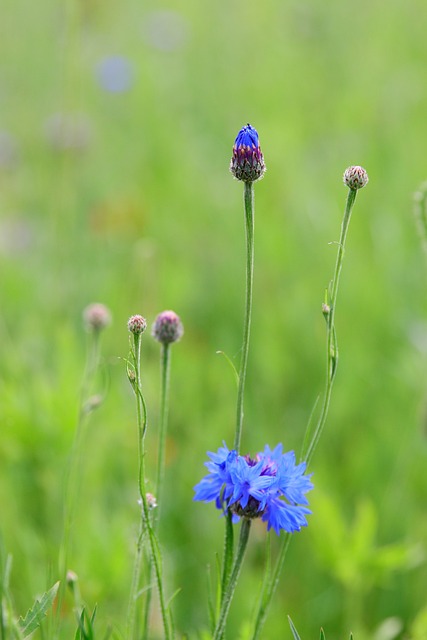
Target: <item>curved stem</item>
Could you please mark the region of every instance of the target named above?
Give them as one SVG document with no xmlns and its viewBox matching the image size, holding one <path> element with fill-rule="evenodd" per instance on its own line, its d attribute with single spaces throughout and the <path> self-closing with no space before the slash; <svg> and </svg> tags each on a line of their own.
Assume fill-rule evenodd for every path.
<svg viewBox="0 0 427 640">
<path fill-rule="evenodd" d="M 244 518 L 241 525 L 239 541 L 238 546 L 229 581 L 228 580 L 227 588 L 223 596 L 219 618 L 217 622 L 213 637 L 213 640 L 221 640 L 224 632 L 228 614 L 242 565 L 249 537 L 251 520 Z"/>
<path fill-rule="evenodd" d="M 142 528 L 147 532 L 150 555 L 150 559 L 154 570 L 159 598 L 159 602 L 164 631 L 164 636 L 165 640 L 171 640 L 173 636 L 171 621 L 167 605 L 165 600 L 162 575 L 162 563 L 160 551 L 154 529 L 151 521 L 150 510 L 147 500 L 145 480 L 145 437 L 147 425 L 147 413 L 145 401 L 141 389 L 140 364 L 140 334 L 134 336 L 134 345 L 133 356 L 135 372 L 135 378 L 134 389 L 136 397 L 138 434 L 138 458 L 139 464 L 138 483 L 141 502 L 141 522 Z M 132 593 L 131 608 L 136 602 L 136 593 Z M 131 610 L 131 621 L 134 621 L 134 615 Z M 133 627 L 130 633 L 134 633 Z"/>
<path fill-rule="evenodd" d="M 254 194 L 253 183 L 249 182 L 244 182 L 244 198 L 246 229 L 246 297 L 244 327 L 242 351 L 239 375 L 236 420 L 236 427 L 234 447 L 239 453 L 243 423 L 244 405 L 244 395 L 250 336 L 252 306 L 253 286 L 254 258 Z"/>
<path fill-rule="evenodd" d="M 349 188 L 344 216 L 341 228 L 341 232 L 330 296 L 328 301 L 329 309 L 327 316 L 327 341 L 326 364 L 326 386 L 320 415 L 313 435 L 305 457 L 308 466 L 309 465 L 323 430 L 326 420 L 329 408 L 331 395 L 338 362 L 338 351 L 335 327 L 335 316 L 337 297 L 341 272 L 345 250 L 345 244 L 351 216 L 352 209 L 356 198 L 357 191 Z"/>
</svg>

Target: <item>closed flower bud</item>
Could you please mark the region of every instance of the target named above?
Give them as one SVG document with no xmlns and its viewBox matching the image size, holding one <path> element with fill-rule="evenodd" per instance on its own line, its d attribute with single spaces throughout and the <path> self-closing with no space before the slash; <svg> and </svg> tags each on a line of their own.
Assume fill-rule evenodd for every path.
<svg viewBox="0 0 427 640">
<path fill-rule="evenodd" d="M 230 165 L 230 170 L 236 179 L 246 182 L 253 182 L 262 178 L 266 170 L 263 155 L 259 144 L 258 133 L 249 123 L 238 132 L 233 149 L 233 153 Z"/>
<path fill-rule="evenodd" d="M 93 331 L 99 331 L 107 327 L 111 322 L 111 315 L 109 309 L 104 305 L 100 303 L 93 303 L 86 307 L 83 313 L 83 318 L 86 326 L 88 330 Z"/>
<path fill-rule="evenodd" d="M 351 166 L 346 169 L 343 176 L 343 181 L 349 188 L 353 190 L 357 190 L 363 188 L 367 184 L 369 180 L 368 175 L 364 168 L 360 166 Z"/>
<path fill-rule="evenodd" d="M 176 313 L 170 310 L 166 310 L 158 315 L 154 323 L 152 330 L 153 337 L 162 344 L 169 344 L 180 340 L 184 332 L 183 326 L 179 317 Z"/>
<path fill-rule="evenodd" d="M 135 335 L 140 335 L 146 330 L 147 324 L 146 320 L 143 316 L 139 315 L 134 315 L 129 318 L 127 325 L 129 332 Z"/>
</svg>

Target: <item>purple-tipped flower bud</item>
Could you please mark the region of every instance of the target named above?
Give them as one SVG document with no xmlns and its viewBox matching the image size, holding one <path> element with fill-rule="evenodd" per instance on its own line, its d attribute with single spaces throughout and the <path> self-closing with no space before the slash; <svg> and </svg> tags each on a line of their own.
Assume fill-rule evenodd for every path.
<svg viewBox="0 0 427 640">
<path fill-rule="evenodd" d="M 147 324 L 146 320 L 143 316 L 139 315 L 134 315 L 129 318 L 128 323 L 128 328 L 129 332 L 135 335 L 140 335 L 146 330 Z"/>
<path fill-rule="evenodd" d="M 170 310 L 166 310 L 158 315 L 153 325 L 152 332 L 153 337 L 162 344 L 169 344 L 180 340 L 184 332 L 182 323 L 178 315 L 174 312 Z"/>
<path fill-rule="evenodd" d="M 94 303 L 89 305 L 84 309 L 83 316 L 84 321 L 86 326 L 89 331 L 100 331 L 108 326 L 111 322 L 111 315 L 109 309 L 104 305 L 100 303 Z"/>
<path fill-rule="evenodd" d="M 359 166 L 351 166 L 346 169 L 343 176 L 343 181 L 349 188 L 353 190 L 357 190 L 363 188 L 367 184 L 369 180 L 368 175 L 366 171 L 363 167 Z"/>
<path fill-rule="evenodd" d="M 230 165 L 230 170 L 236 179 L 246 182 L 253 182 L 262 178 L 266 170 L 263 155 L 259 144 L 258 133 L 249 123 L 238 132 L 233 149 L 233 153 Z"/>
</svg>

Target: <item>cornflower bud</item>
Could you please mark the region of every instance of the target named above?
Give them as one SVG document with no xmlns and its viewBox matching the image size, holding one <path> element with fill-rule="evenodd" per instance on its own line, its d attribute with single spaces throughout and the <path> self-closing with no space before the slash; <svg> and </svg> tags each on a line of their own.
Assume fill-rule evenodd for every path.
<svg viewBox="0 0 427 640">
<path fill-rule="evenodd" d="M 343 181 L 349 188 L 353 190 L 357 190 L 363 188 L 367 184 L 369 180 L 368 175 L 365 169 L 360 166 L 351 166 L 346 169 L 343 176 Z"/>
<path fill-rule="evenodd" d="M 248 123 L 239 131 L 234 144 L 232 158 L 230 164 L 230 170 L 236 179 L 246 182 L 253 182 L 262 178 L 266 170 L 263 155 L 260 148 L 257 130 Z"/>
<path fill-rule="evenodd" d="M 184 333 L 183 325 L 178 315 L 174 312 L 170 310 L 166 310 L 158 315 L 154 323 L 152 330 L 152 336 L 158 341 L 164 345 L 179 341 Z"/>
<path fill-rule="evenodd" d="M 127 325 L 129 332 L 135 335 L 140 335 L 146 330 L 147 324 L 146 320 L 143 316 L 139 315 L 134 315 L 129 318 Z"/>
<path fill-rule="evenodd" d="M 83 314 L 83 318 L 86 326 L 89 331 L 100 331 L 108 326 L 111 322 L 111 315 L 109 309 L 104 305 L 100 303 L 92 303 L 85 308 Z"/>
</svg>

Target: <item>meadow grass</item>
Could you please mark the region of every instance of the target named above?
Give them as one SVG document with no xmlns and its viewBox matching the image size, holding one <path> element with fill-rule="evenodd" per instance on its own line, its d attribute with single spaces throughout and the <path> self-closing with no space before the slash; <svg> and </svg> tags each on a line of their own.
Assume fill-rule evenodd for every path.
<svg viewBox="0 0 427 640">
<path fill-rule="evenodd" d="M 124 630 L 138 520 L 134 406 L 122 358 L 127 356 L 127 318 L 141 312 L 151 323 L 161 309 L 174 308 L 185 323 L 186 335 L 174 350 L 164 496 L 159 532 L 171 592 L 181 589 L 173 604 L 177 628 L 193 637 L 208 624 L 205 569 L 222 545 L 222 521 L 193 500 L 192 486 L 201 478 L 206 450 L 215 449 L 222 438 L 232 441 L 235 416 L 235 385 L 229 366 L 215 351 L 224 350 L 237 365 L 240 356 L 245 244 L 242 231 L 241 190 L 227 172 L 234 134 L 248 120 L 258 128 L 269 172 L 257 190 L 256 259 L 253 320 L 245 403 L 245 451 L 256 451 L 267 442 L 299 450 L 313 404 L 323 388 L 325 329 L 321 306 L 334 262 L 345 191 L 340 178 L 348 164 L 363 164 L 371 179 L 355 209 L 345 260 L 336 323 L 341 359 L 327 424 L 313 463 L 316 490 L 312 492 L 310 526 L 293 542 L 264 633 L 266 640 L 291 636 L 286 617 L 289 613 L 302 639 L 317 637 L 323 625 L 328 640 L 340 640 L 353 630 L 356 640 L 372 639 L 385 618 L 396 617 L 402 629 L 387 637 L 424 639 L 420 613 L 425 607 L 425 548 L 427 340 L 426 266 L 412 215 L 412 193 L 427 176 L 425 157 L 427 90 L 424 83 L 426 3 L 380 2 L 319 2 L 203 3 L 188 0 L 179 6 L 105 3 L 6 1 L 2 12 L 0 86 L 3 130 L 12 136 L 17 153 L 0 154 L 0 344 L 0 525 L 5 549 L 12 554 L 11 590 L 17 611 L 23 613 L 53 583 L 62 531 L 63 481 L 75 429 L 86 344 L 81 312 L 92 301 L 104 302 L 111 310 L 114 324 L 103 335 L 102 356 L 108 380 L 106 401 L 92 414 L 85 444 L 84 476 L 73 531 L 70 568 L 78 575 L 82 597 L 91 610 L 98 602 L 97 624 L 101 630 L 112 624 Z M 264 559 L 264 527 L 254 524 L 246 562 L 230 613 L 229 635 L 236 639 L 252 612 Z M 152 427 L 147 436 L 147 473 L 154 483 L 159 415 L 159 346 L 146 339 L 141 373 Z M 89 133 L 86 148 L 60 151 L 52 145 L 52 115 L 80 114 Z M 133 84 L 127 92 L 112 94 L 102 89 L 96 75 L 99 63 L 113 54 L 125 57 L 132 64 Z M 70 629 L 75 629 L 70 598 Z"/>
</svg>

